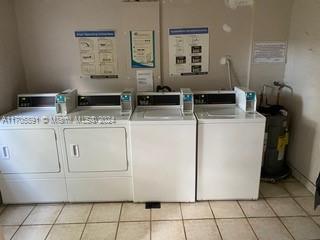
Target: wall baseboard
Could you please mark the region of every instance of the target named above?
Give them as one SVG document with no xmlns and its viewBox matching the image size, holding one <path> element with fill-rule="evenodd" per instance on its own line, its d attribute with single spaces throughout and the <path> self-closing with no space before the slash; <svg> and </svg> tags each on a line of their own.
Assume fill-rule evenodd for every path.
<svg viewBox="0 0 320 240">
<path fill-rule="evenodd" d="M 316 190 L 316 186 L 307 178 L 300 172 L 297 169 L 290 165 L 291 171 L 292 171 L 292 175 L 300 182 L 310 191 L 314 194 Z"/>
</svg>

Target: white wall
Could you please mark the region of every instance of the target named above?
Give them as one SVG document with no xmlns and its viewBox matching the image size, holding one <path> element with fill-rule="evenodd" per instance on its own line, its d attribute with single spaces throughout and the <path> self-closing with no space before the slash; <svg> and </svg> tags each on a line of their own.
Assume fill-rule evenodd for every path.
<svg viewBox="0 0 320 240">
<path fill-rule="evenodd" d="M 293 0 L 258 0 L 256 2 L 254 14 L 254 32 L 253 41 L 287 41 L 289 36 L 290 22 Z M 286 64 L 284 63 L 278 63 L 274 64 L 267 63 L 269 64 L 253 64 L 251 67 L 251 73 L 250 88 L 256 91 L 260 92 L 264 84 L 270 84 L 272 85 L 274 81 L 283 81 Z"/>
<path fill-rule="evenodd" d="M 248 66 L 250 59 L 250 54 L 252 34 L 253 7 L 242 7 L 235 10 L 230 8 L 226 7 L 224 0 L 187 0 L 175 0 L 173 1 L 163 1 L 162 8 L 162 26 L 161 28 L 163 36 L 162 45 L 162 55 L 164 60 L 163 69 L 163 75 L 165 83 L 176 88 L 182 87 L 190 87 L 195 90 L 211 90 L 223 88 L 228 88 L 228 84 L 226 78 L 225 66 L 220 64 L 220 59 L 226 55 L 231 55 L 240 83 L 244 86 L 247 82 L 248 76 Z M 197 76 L 169 77 L 168 52 L 168 29 L 176 27 L 191 27 L 209 27 L 210 41 L 210 66 L 208 75 Z M 222 28 L 224 24 L 228 24 L 233 30 L 229 33 L 225 32 Z"/>
<path fill-rule="evenodd" d="M 120 0 L 20 0 L 14 0 L 16 12 L 23 59 L 29 92 L 55 91 L 72 87 L 90 91 L 99 91 L 118 90 L 129 87 L 136 87 L 135 72 L 130 66 L 130 57 L 128 31 L 139 29 L 154 29 L 156 33 L 156 52 L 155 85 L 159 83 L 160 73 L 162 72 L 164 83 L 175 88 L 188 87 L 198 90 L 227 88 L 225 68 L 219 62 L 222 57 L 227 54 L 232 56 L 235 69 L 241 84 L 246 85 L 249 76 L 251 76 L 253 89 L 258 90 L 266 79 L 283 80 L 284 64 L 278 64 L 259 66 L 255 66 L 250 74 L 250 54 L 253 37 L 259 40 L 286 40 L 289 21 L 289 14 L 293 0 L 256 0 L 256 7 L 242 7 L 235 10 L 225 7 L 225 0 L 167 0 L 156 2 L 142 3 L 124 3 Z M 168 27 L 201 26 L 209 27 L 210 33 L 210 70 L 208 75 L 203 76 L 169 77 L 168 72 Z M 80 71 L 79 54 L 77 41 L 74 37 L 74 31 L 81 29 L 113 29 L 118 31 L 119 79 L 96 80 L 80 78 Z M 233 32 L 227 33 L 222 30 L 223 23 L 231 26 Z M 271 24 L 265 24 L 271 20 Z M 162 33 L 160 40 L 160 29 Z"/>
<path fill-rule="evenodd" d="M 159 2 L 139 3 L 125 3 L 119 0 L 15 0 L 15 5 L 23 59 L 25 65 L 28 88 L 30 92 L 56 91 L 60 91 L 66 88 L 77 88 L 84 91 L 97 91 L 120 90 L 127 88 L 136 86 L 135 77 L 135 73 L 130 67 L 129 36 L 129 30 L 155 30 L 156 40 L 156 62 L 160 63 L 159 48 Z M 112 29 L 116 30 L 117 38 L 117 47 L 119 58 L 119 79 L 96 80 L 85 78 L 80 78 L 80 62 L 78 42 L 73 33 L 78 30 L 100 30 Z M 160 66 L 159 63 L 155 70 L 155 76 L 159 76 Z"/>
<path fill-rule="evenodd" d="M 20 50 L 18 39 L 16 21 L 14 12 L 13 3 L 11 0 L 0 0 L 0 114 L 8 111 L 13 109 L 16 103 L 16 98 L 17 94 L 22 92 L 26 90 L 25 88 L 26 84 L 25 83 L 24 72 L 21 59 Z"/>
<path fill-rule="evenodd" d="M 285 75 L 285 81 L 292 85 L 295 93 L 293 97 L 288 96 L 286 102 L 292 114 L 292 132 L 290 146 L 289 159 L 293 167 L 301 173 L 305 178 L 306 184 L 311 183 L 315 184 L 317 178 L 320 170 L 320 76 L 320 0 L 295 0 L 292 13 L 290 32 L 288 62 Z"/>
</svg>

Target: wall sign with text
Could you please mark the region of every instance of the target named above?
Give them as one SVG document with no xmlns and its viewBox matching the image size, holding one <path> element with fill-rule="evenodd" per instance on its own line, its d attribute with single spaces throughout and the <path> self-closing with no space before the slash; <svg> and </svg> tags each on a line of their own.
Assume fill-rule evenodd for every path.
<svg viewBox="0 0 320 240">
<path fill-rule="evenodd" d="M 154 68 L 155 66 L 155 53 L 154 31 L 132 31 L 130 32 L 131 54 L 131 64 L 132 68 Z"/>
<path fill-rule="evenodd" d="M 208 74 L 209 68 L 209 33 L 208 28 L 179 28 L 175 29 L 169 29 L 169 74 L 172 76 L 181 75 L 179 76 L 192 75 L 199 75 Z"/>
<path fill-rule="evenodd" d="M 82 75 L 89 76 L 93 78 L 97 78 L 101 77 L 106 78 L 117 78 L 118 76 L 117 62 L 116 45 L 115 41 L 116 37 L 115 31 L 75 31 L 75 37 L 78 38 L 79 44 L 80 53 L 81 71 Z"/>
</svg>

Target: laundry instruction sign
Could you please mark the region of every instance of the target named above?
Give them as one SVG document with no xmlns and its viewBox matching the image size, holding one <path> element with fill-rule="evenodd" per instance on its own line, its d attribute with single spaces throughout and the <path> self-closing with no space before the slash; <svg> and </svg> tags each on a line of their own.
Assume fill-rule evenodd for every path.
<svg viewBox="0 0 320 240">
<path fill-rule="evenodd" d="M 169 29 L 169 71 L 171 76 L 180 75 L 180 76 L 189 75 L 199 75 L 208 74 L 209 68 L 209 30 L 205 27 L 200 28 L 181 28 Z"/>
<path fill-rule="evenodd" d="M 257 64 L 264 63 L 286 63 L 287 55 L 287 42 L 275 41 L 266 41 L 264 42 L 256 42 L 254 43 L 253 56 L 253 63 Z"/>
<path fill-rule="evenodd" d="M 117 61 L 116 46 L 116 35 L 115 31 L 75 31 L 75 37 L 78 38 L 80 54 L 81 73 L 85 76 L 95 77 L 116 78 L 118 77 Z"/>
<path fill-rule="evenodd" d="M 131 31 L 130 34 L 131 56 L 131 64 L 132 68 L 154 68 L 155 66 L 155 54 L 154 35 L 154 31 Z"/>
</svg>

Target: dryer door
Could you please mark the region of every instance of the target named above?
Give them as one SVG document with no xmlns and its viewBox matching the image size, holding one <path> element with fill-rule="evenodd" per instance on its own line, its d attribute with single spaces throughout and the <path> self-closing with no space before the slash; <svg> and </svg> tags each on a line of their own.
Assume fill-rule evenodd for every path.
<svg viewBox="0 0 320 240">
<path fill-rule="evenodd" d="M 126 171 L 128 167 L 127 159 L 126 130 L 125 128 L 92 128 L 88 129 L 82 128 L 73 128 L 71 129 L 65 129 L 64 133 L 69 171 L 72 172 L 96 172 L 119 171 Z"/>
<path fill-rule="evenodd" d="M 60 172 L 60 166 L 56 138 L 54 129 L 7 129 L 5 130 L 0 130 L 0 169 L 1 173 L 6 174 L 40 173 L 51 173 Z"/>
</svg>

